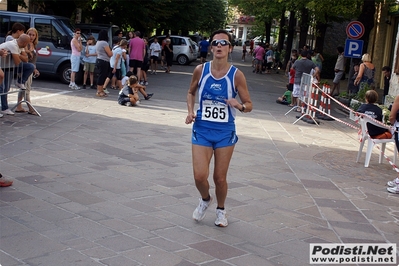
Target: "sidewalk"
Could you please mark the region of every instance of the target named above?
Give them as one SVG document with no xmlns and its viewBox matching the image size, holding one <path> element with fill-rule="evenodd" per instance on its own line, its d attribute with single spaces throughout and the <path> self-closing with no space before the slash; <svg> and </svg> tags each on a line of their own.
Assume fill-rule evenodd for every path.
<svg viewBox="0 0 399 266">
<path fill-rule="evenodd" d="M 399 195 L 388 194 L 385 183 L 397 176 L 387 162 L 378 165 L 378 154 L 375 148 L 368 168 L 364 168 L 364 153 L 359 163 L 355 162 L 359 145 L 356 131 L 338 122 L 325 122 L 318 126 L 300 121 L 294 125 L 296 112 L 284 115 L 288 107 L 276 104 L 274 100 L 284 92 L 286 80 L 284 74 L 254 75 L 249 62 L 240 62 L 237 48 L 233 53 L 233 59 L 246 76 L 254 107 L 254 112 L 237 115 L 237 130 L 239 139 L 228 173 L 229 190 L 226 203 L 229 225 L 225 228 L 214 227 L 216 204 L 210 207 L 204 220 L 198 224 L 191 219 L 192 213 L 198 203 L 199 195 L 194 185 L 191 162 L 191 127 L 184 124 L 186 113 L 185 100 L 193 66 L 172 66 L 172 74 L 152 75 L 147 91 L 156 93 L 150 101 L 143 101 L 139 107 L 123 107 L 116 104 L 117 92 L 113 90 L 107 99 L 95 98 L 93 90 L 70 91 L 62 86 L 55 88 L 37 88 L 32 93 L 34 103 L 43 117 L 21 114 L 0 118 L 0 168 L 2 174 L 15 180 L 13 186 L 0 189 L 0 264 L 5 266 L 24 265 L 66 266 L 113 265 L 158 265 L 162 266 L 217 265 L 257 266 L 278 265 L 309 265 L 309 243 L 399 243 Z M 392 158 L 393 146 L 387 146 L 387 155 Z M 343 114 L 334 114 L 345 120 Z"/>
</svg>

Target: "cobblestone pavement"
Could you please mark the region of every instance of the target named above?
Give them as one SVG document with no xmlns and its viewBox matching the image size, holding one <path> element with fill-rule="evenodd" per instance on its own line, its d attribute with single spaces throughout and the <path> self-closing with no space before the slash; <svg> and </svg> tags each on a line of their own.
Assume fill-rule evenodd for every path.
<svg viewBox="0 0 399 266">
<path fill-rule="evenodd" d="M 123 107 L 116 104 L 117 92 L 113 90 L 107 99 L 97 98 L 93 90 L 70 91 L 66 85 L 36 80 L 32 101 L 41 113 L 42 117 L 20 114 L 0 118 L 0 168 L 3 175 L 14 180 L 13 186 L 0 189 L 0 264 L 4 266 L 25 265 L 65 266 L 92 265 L 176 265 L 183 266 L 196 265 L 217 266 L 309 265 L 309 243 L 399 243 L 399 195 L 388 194 L 385 183 L 396 175 L 387 162 L 378 165 L 378 150 L 374 149 L 369 168 L 364 168 L 363 161 L 355 163 L 359 143 L 356 130 L 335 122 L 325 122 L 318 126 L 300 122 L 294 124 L 296 112 L 284 115 L 288 108 L 275 103 L 275 99 L 283 94 L 287 77 L 282 74 L 253 75 L 250 63 L 236 60 L 235 64 L 246 74 L 254 107 L 253 113 L 238 114 L 237 127 L 239 139 L 228 174 L 229 190 L 226 204 L 229 226 L 222 229 L 214 226 L 215 205 L 211 206 L 204 220 L 197 224 L 191 217 L 199 196 L 193 181 L 191 163 L 190 126 L 185 125 L 186 107 L 185 100 L 193 66 L 173 66 L 171 75 L 162 73 L 150 76 L 147 91 L 156 93 L 150 101 L 142 101 L 140 107 Z M 387 145 L 387 156 L 393 157 L 393 146 Z M 333 112 L 339 118 L 349 121 L 343 114 Z M 233 54 L 233 60 L 241 56 L 237 49 Z M 10 95 L 11 102 L 16 96 Z"/>
</svg>

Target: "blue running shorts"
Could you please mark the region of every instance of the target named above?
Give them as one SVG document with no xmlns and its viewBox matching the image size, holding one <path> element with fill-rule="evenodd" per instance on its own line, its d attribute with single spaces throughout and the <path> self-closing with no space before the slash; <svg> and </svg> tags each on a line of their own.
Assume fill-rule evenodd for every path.
<svg viewBox="0 0 399 266">
<path fill-rule="evenodd" d="M 238 138 L 235 131 L 227 130 L 218 130 L 199 127 L 196 127 L 194 122 L 192 133 L 192 144 L 209 147 L 211 147 L 214 149 L 226 147 L 236 145 Z"/>
</svg>

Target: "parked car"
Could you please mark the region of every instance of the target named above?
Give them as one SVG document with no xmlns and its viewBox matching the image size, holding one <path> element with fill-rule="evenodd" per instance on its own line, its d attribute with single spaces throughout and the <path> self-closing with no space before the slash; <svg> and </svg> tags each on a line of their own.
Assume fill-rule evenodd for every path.
<svg viewBox="0 0 399 266">
<path fill-rule="evenodd" d="M 172 45 L 173 45 L 173 54 L 174 52 L 173 60 L 178 62 L 178 64 L 183 65 L 189 64 L 194 61 L 197 60 L 197 55 L 199 47 L 198 46 L 190 37 L 179 36 L 175 35 L 171 35 L 170 37 Z M 160 45 L 165 38 L 165 35 L 161 35 L 163 36 L 157 36 L 159 44 L 160 42 Z M 149 39 L 149 44 L 150 46 L 153 41 L 155 36 L 154 36 Z"/>
<path fill-rule="evenodd" d="M 74 33 L 74 28 L 67 17 L 53 16 L 18 12 L 0 11 L 0 42 L 4 42 L 7 33 L 15 22 L 18 22 L 24 25 L 26 29 L 33 27 L 37 29 L 39 37 L 39 41 L 37 47 L 37 61 L 36 66 L 40 73 L 58 76 L 63 83 L 70 83 L 71 65 L 70 60 L 71 50 L 70 43 Z M 83 41 L 85 43 L 84 35 L 82 35 Z M 79 80 L 80 76 L 75 77 Z"/>
<path fill-rule="evenodd" d="M 76 24 L 75 27 L 80 29 L 83 34 L 87 36 L 88 36 L 92 35 L 96 40 L 97 42 L 98 38 L 98 35 L 101 30 L 107 30 L 108 32 L 109 43 L 112 48 L 112 40 L 115 33 L 116 32 L 120 30 L 119 26 L 115 25 L 101 24 Z"/>
</svg>

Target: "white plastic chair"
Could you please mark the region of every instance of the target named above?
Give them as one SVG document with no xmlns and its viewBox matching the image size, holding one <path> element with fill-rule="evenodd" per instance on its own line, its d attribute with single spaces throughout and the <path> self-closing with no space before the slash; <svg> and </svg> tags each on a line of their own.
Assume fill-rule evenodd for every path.
<svg viewBox="0 0 399 266">
<path fill-rule="evenodd" d="M 381 165 L 383 156 L 382 152 L 386 153 L 385 152 L 386 143 L 388 143 L 392 142 L 394 145 L 394 159 L 393 163 L 395 164 L 397 159 L 397 154 L 398 152 L 395 143 L 394 134 L 391 139 L 371 139 L 368 134 L 367 131 L 367 123 L 369 123 L 375 125 L 379 127 L 385 128 L 389 130 L 392 128 L 388 126 L 384 126 L 375 122 L 365 115 L 365 116 L 357 118 L 359 119 L 359 123 L 361 127 L 361 133 L 362 141 L 361 141 L 358 153 L 356 162 L 359 162 L 365 142 L 367 141 L 367 149 L 365 161 L 365 167 L 368 167 L 374 145 L 382 144 L 381 145 L 379 152 L 379 162 Z"/>
</svg>

